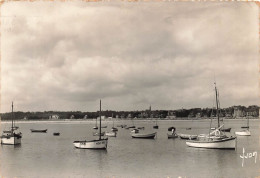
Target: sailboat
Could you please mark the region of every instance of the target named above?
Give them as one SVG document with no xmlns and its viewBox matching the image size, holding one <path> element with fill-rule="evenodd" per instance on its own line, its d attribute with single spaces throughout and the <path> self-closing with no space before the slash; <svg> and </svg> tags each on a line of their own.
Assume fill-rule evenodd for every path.
<svg viewBox="0 0 260 178">
<path fill-rule="evenodd" d="M 112 112 L 113 125 L 113 127 L 111 129 L 112 132 L 114 132 L 118 131 L 118 129 L 114 127 L 114 123 L 113 114 Z"/>
<path fill-rule="evenodd" d="M 97 130 L 98 129 L 97 124 L 97 117 L 96 120 L 96 125 L 92 128 L 95 129 Z"/>
<path fill-rule="evenodd" d="M 113 127 L 111 128 L 111 132 L 106 132 L 105 135 L 109 137 L 116 137 L 117 135 L 117 133 L 118 129 L 114 127 L 114 119 L 113 122 Z M 113 118 L 113 113 L 112 115 L 112 120 Z"/>
<path fill-rule="evenodd" d="M 73 143 L 76 148 L 83 149 L 107 149 L 108 139 L 109 138 L 101 138 L 101 99 L 100 101 L 100 110 L 99 114 L 100 118 L 99 135 L 99 139 L 95 140 L 86 141 L 88 140 L 82 141 L 74 141 Z"/>
<path fill-rule="evenodd" d="M 236 137 L 230 137 L 224 134 L 226 133 L 220 130 L 224 125 L 224 124 L 220 126 L 219 115 L 219 104 L 218 93 L 216 85 L 216 82 L 215 84 L 215 88 L 216 102 L 217 110 L 218 128 L 208 134 L 203 134 L 199 135 L 197 139 L 193 140 L 188 140 L 187 139 L 186 144 L 191 147 L 202 148 L 221 149 L 235 149 L 236 147 Z"/>
<path fill-rule="evenodd" d="M 132 126 L 126 127 L 124 128 L 126 129 L 133 128 L 137 128 L 134 126 L 134 122 L 132 117 L 131 119 L 132 123 Z"/>
<path fill-rule="evenodd" d="M 156 125 L 152 127 L 155 129 L 158 129 L 159 127 L 157 124 L 157 117 L 156 120 Z"/>
<path fill-rule="evenodd" d="M 12 123 L 11 128 L 12 129 L 3 131 L 3 133 L 1 137 L 1 144 L 12 145 L 17 145 L 21 144 L 22 133 L 21 132 L 17 132 L 15 131 L 19 129 L 19 128 L 17 125 L 16 127 L 14 121 L 13 106 L 13 101 L 12 104 Z"/>
<path fill-rule="evenodd" d="M 242 128 L 248 128 L 246 129 L 241 131 L 235 132 L 236 135 L 241 136 L 251 136 L 251 132 L 249 130 L 249 117 L 247 117 L 247 126 Z"/>
</svg>

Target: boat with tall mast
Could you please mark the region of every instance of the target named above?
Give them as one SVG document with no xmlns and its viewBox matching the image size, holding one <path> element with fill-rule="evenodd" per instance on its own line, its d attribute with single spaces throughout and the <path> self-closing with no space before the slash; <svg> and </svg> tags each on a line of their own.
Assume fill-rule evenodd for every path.
<svg viewBox="0 0 260 178">
<path fill-rule="evenodd" d="M 92 128 L 96 130 L 98 129 L 97 124 L 97 117 L 96 119 L 96 123 L 94 127 Z"/>
<path fill-rule="evenodd" d="M 83 149 L 107 149 L 108 139 L 109 138 L 102 138 L 101 135 L 102 135 L 101 132 L 101 99 L 100 102 L 100 110 L 99 115 L 100 119 L 99 130 L 99 139 L 95 140 L 86 141 L 88 140 L 82 141 L 74 141 L 73 143 L 76 148 Z"/>
<path fill-rule="evenodd" d="M 20 131 L 18 134 L 17 130 L 20 128 L 17 126 L 15 126 L 14 116 L 13 109 L 13 101 L 12 104 L 12 124 L 10 130 L 7 130 L 3 131 L 3 133 L 1 137 L 1 144 L 10 145 L 17 145 L 21 144 L 22 133 Z"/>
<path fill-rule="evenodd" d="M 219 99 L 216 83 L 214 83 L 215 85 L 216 106 L 217 110 L 216 114 L 217 114 L 218 123 L 218 127 L 213 131 L 208 134 L 203 134 L 199 135 L 197 139 L 193 140 L 187 140 L 186 143 L 189 147 L 203 148 L 220 149 L 235 149 L 236 147 L 236 137 L 230 136 L 230 137 L 225 134 L 225 132 L 222 132 L 221 129 L 224 125 L 220 125 L 219 116 Z"/>
<path fill-rule="evenodd" d="M 112 132 L 117 132 L 118 130 L 115 126 L 114 128 L 114 123 L 113 112 L 112 114 L 113 126 L 111 129 Z"/>
<path fill-rule="evenodd" d="M 249 130 L 249 117 L 247 117 L 247 126 L 242 128 L 247 128 L 244 130 L 235 132 L 236 135 L 241 136 L 251 136 L 251 132 Z"/>
</svg>

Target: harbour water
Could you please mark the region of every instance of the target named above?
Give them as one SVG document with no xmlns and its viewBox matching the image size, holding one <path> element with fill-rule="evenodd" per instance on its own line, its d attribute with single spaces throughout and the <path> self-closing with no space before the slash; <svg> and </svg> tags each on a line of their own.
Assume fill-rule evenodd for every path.
<svg viewBox="0 0 260 178">
<path fill-rule="evenodd" d="M 157 132 L 157 136 L 154 140 L 132 139 L 130 133 L 130 129 L 119 128 L 117 137 L 109 137 L 108 146 L 107 150 L 87 150 L 74 148 L 73 141 L 80 140 L 89 140 L 94 139 L 92 127 L 95 125 L 95 121 L 63 121 L 53 122 L 49 121 L 41 122 L 22 122 L 18 123 L 21 132 L 23 133 L 22 144 L 18 146 L 1 145 L 0 150 L 1 167 L 0 170 L 0 177 L 9 178 L 18 177 L 16 178 L 57 177 L 109 177 L 121 178 L 150 177 L 157 178 L 168 177 L 197 177 L 201 178 L 218 177 L 255 177 L 260 176 L 260 156 L 259 137 L 260 133 L 259 126 L 259 120 L 250 120 L 250 126 L 251 136 L 247 137 L 237 137 L 237 150 L 221 150 L 193 148 L 186 146 L 185 140 L 167 138 L 167 128 L 173 126 L 177 128 L 177 133 L 200 134 L 209 132 L 209 128 L 210 120 L 188 121 L 158 121 L 159 129 L 153 129 L 154 121 L 134 121 L 134 125 L 138 127 L 144 126 L 146 128 L 141 132 Z M 231 134 L 242 129 L 240 127 L 246 125 L 246 120 L 225 120 L 225 127 L 232 127 Z M 112 125 L 112 121 L 106 121 L 101 124 L 109 126 L 101 131 L 110 131 Z M 47 133 L 31 133 L 30 129 L 48 129 Z M 115 126 L 123 124 L 132 125 L 132 121 L 115 121 Z M 1 123 L 1 130 L 6 129 L 10 126 L 10 123 Z M 60 132 L 61 136 L 53 136 L 53 132 Z M 185 129 L 191 126 L 191 130 Z"/>
</svg>

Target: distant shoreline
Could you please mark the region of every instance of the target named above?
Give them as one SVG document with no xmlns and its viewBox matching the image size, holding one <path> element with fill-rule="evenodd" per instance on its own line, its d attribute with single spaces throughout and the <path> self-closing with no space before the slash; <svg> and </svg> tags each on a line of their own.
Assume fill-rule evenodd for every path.
<svg viewBox="0 0 260 178">
<path fill-rule="evenodd" d="M 43 122 L 41 123 L 47 122 L 52 123 L 69 122 L 93 122 L 97 120 L 95 119 L 57 119 L 55 120 L 43 119 L 41 120 L 17 120 L 14 122 L 19 123 L 26 123 Z M 175 119 L 157 119 L 158 123 L 159 122 L 168 121 L 195 121 L 193 122 L 200 121 L 208 121 L 212 119 L 208 118 L 195 119 L 185 118 L 177 118 Z M 153 119 L 135 119 L 133 120 L 137 122 L 142 121 L 140 122 L 149 121 L 153 121 L 157 120 L 155 118 Z M 228 120 L 233 121 L 237 121 L 246 120 L 246 118 L 239 118 L 235 119 L 225 119 L 226 121 Z M 129 121 L 133 121 L 130 119 L 114 119 L 115 122 Z M 102 119 L 102 122 L 111 122 L 114 120 L 112 119 Z M 1 123 L 9 123 L 12 121 L 8 120 L 2 120 Z M 259 120 L 259 118 L 250 118 L 250 120 Z M 213 120 L 216 120 L 216 118 L 213 118 Z"/>
</svg>

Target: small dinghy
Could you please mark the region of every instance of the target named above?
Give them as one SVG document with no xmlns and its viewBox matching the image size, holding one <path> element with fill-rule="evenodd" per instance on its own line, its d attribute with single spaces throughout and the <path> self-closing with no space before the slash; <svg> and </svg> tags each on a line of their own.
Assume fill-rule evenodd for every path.
<svg viewBox="0 0 260 178">
<path fill-rule="evenodd" d="M 138 129 L 134 129 L 130 132 L 135 133 L 139 133 L 139 130 Z"/>
<path fill-rule="evenodd" d="M 55 136 L 59 136 L 61 134 L 58 132 L 54 132 L 53 135 Z"/>
<path fill-rule="evenodd" d="M 109 137 L 116 137 L 117 133 L 118 132 L 106 132 L 105 135 Z"/>
<path fill-rule="evenodd" d="M 100 132 L 102 133 L 97 132 L 92 134 L 94 135 L 92 136 L 104 136 L 105 134 L 105 132 Z"/>
<path fill-rule="evenodd" d="M 178 135 L 175 133 L 173 134 L 167 134 L 169 140 L 170 139 L 178 138 Z"/>
</svg>

